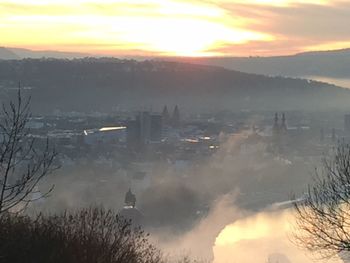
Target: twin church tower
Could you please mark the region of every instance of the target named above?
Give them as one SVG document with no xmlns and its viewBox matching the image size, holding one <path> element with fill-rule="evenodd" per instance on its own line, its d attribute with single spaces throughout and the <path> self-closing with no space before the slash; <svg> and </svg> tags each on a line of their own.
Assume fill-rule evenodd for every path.
<svg viewBox="0 0 350 263">
<path fill-rule="evenodd" d="M 286 135 L 287 133 L 287 127 L 285 115 L 284 113 L 282 114 L 281 123 L 279 123 L 279 120 L 278 113 L 275 113 L 275 115 L 273 127 L 272 129 L 273 137 L 280 137 L 282 135 Z"/>
<path fill-rule="evenodd" d="M 288 131 L 285 114 L 283 113 L 282 113 L 280 121 L 279 118 L 278 113 L 275 113 L 274 122 L 272 129 L 272 150 L 277 154 L 281 154 L 285 153 L 288 147 L 287 148 L 288 140 Z"/>
</svg>

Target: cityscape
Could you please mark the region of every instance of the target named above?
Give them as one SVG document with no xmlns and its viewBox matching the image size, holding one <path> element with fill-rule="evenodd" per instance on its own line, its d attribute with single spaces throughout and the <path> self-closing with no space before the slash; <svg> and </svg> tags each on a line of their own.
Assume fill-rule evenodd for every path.
<svg viewBox="0 0 350 263">
<path fill-rule="evenodd" d="M 296 263 L 350 263 L 350 114 L 350 1 L 340 0 L 151 0 L 147 1 L 135 0 L 0 0 L 0 263 Z"/>
</svg>

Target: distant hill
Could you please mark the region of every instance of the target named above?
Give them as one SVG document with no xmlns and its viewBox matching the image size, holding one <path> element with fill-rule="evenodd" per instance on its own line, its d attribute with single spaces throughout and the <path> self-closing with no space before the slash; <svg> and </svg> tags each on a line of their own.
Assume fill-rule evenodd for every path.
<svg viewBox="0 0 350 263">
<path fill-rule="evenodd" d="M 35 58 L 53 58 L 62 59 L 69 58 L 67 59 L 77 58 L 81 58 L 90 56 L 92 56 L 86 53 L 70 52 L 52 51 L 48 50 L 36 51 L 28 49 L 20 48 L 10 48 L 0 47 L 0 59 L 8 60 L 11 59 Z"/>
<path fill-rule="evenodd" d="M 223 67 L 229 69 L 249 73 L 276 76 L 280 76 L 299 77 L 299 78 L 316 76 L 316 79 L 327 81 L 327 78 L 340 78 L 349 79 L 347 87 L 350 86 L 350 49 L 346 49 L 325 51 L 316 51 L 299 53 L 294 55 L 286 56 L 258 57 L 205 57 L 201 58 L 157 57 L 136 57 L 133 59 L 142 60 L 151 59 L 172 61 Z M 100 57 L 93 54 L 74 52 L 67 52 L 48 50 L 36 51 L 22 48 L 0 47 L 0 59 L 5 59 L 44 58 L 69 59 L 91 57 Z M 336 81 L 332 83 L 343 83 Z M 317 78 L 318 75 L 322 78 Z"/>
<path fill-rule="evenodd" d="M 297 77 L 310 76 L 321 76 L 333 78 L 350 78 L 350 49 L 341 49 L 343 50 L 323 51 L 307 52 L 289 56 L 263 57 L 225 57 L 201 58 L 188 59 L 190 58 L 174 59 L 175 60 L 217 66 L 221 66 L 230 69 L 251 73 L 278 76 L 276 75 Z"/>
<path fill-rule="evenodd" d="M 19 59 L 19 56 L 18 56 L 13 52 L 10 50 L 3 47 L 0 47 L 0 59 Z"/>
<path fill-rule="evenodd" d="M 44 59 L 6 60 L 0 61 L 0 99 L 9 100 L 18 82 L 21 81 L 24 90 L 30 92 L 33 98 L 32 109 L 38 112 L 52 113 L 56 108 L 65 111 L 111 111 L 112 108 L 119 107 L 131 109 L 140 109 L 145 106 L 159 109 L 165 104 L 177 104 L 183 108 L 197 110 L 220 110 L 224 109 L 239 110 L 310 110 L 349 109 L 350 91 L 328 84 L 312 81 L 279 77 L 270 77 L 233 71 L 218 67 L 206 66 L 175 62 L 122 60 L 106 58 L 97 59 L 92 58 L 68 60 Z"/>
</svg>

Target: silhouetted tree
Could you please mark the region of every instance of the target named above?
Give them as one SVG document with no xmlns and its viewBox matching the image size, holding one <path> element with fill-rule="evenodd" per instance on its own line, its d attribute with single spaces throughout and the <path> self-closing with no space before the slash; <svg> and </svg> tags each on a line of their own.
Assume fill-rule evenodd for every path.
<svg viewBox="0 0 350 263">
<path fill-rule="evenodd" d="M 17 211 L 25 208 L 31 202 L 35 200 L 32 197 L 40 180 L 58 167 L 54 165 L 54 159 L 56 155 L 55 151 L 51 150 L 47 140 L 44 147 L 39 148 L 36 143 L 35 139 L 30 134 L 27 125 L 31 117 L 29 109 L 30 99 L 23 100 L 19 87 L 15 102 L 11 101 L 8 105 L 3 104 L 0 114 L 0 215 L 5 212 L 16 209 Z M 42 193 L 41 197 L 45 196 L 53 189 L 51 188 L 46 193 Z"/>
<path fill-rule="evenodd" d="M 309 187 L 305 199 L 295 204 L 296 218 L 296 228 L 293 237 L 293 242 L 323 258 L 329 258 L 338 255 L 346 257 L 350 250 L 350 144 L 340 144 L 337 148 L 333 158 L 329 160 L 324 160 L 324 165 L 321 173 L 316 171 L 315 181 L 313 185 Z"/>
<path fill-rule="evenodd" d="M 6 214 L 0 215 L 0 262 L 23 263 L 21 262 L 32 263 L 95 263 L 99 262 L 104 263 L 163 263 L 162 256 L 159 250 L 149 243 L 148 236 L 139 228 L 132 228 L 130 222 L 119 217 L 111 211 L 100 208 L 88 208 L 73 213 L 67 212 L 56 215 L 40 215 L 33 219 L 27 216 Z"/>
</svg>

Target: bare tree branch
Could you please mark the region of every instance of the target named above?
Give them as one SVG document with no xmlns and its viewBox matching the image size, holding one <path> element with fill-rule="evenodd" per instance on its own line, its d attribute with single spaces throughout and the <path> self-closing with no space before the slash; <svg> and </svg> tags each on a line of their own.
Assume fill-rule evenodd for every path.
<svg viewBox="0 0 350 263">
<path fill-rule="evenodd" d="M 350 145 L 343 143 L 338 145 L 335 153 L 333 159 L 324 159 L 322 173 L 316 172 L 313 186 L 308 187 L 306 198 L 301 202 L 295 203 L 296 219 L 296 226 L 292 240 L 299 246 L 305 248 L 316 255 L 322 258 L 329 258 L 340 255 L 350 254 Z"/>
<path fill-rule="evenodd" d="M 27 124 L 31 117 L 29 106 L 30 104 L 30 98 L 24 101 L 21 94 L 21 90 L 19 87 L 16 102 L 11 101 L 8 105 L 3 104 L 0 114 L 1 121 L 0 122 L 0 214 L 11 210 L 20 206 L 25 208 L 29 203 L 36 200 L 28 198 L 34 191 L 39 182 L 47 175 L 51 173 L 59 167 L 53 163 L 57 155 L 54 149 L 52 149 L 47 139 L 45 147 L 37 148 L 35 139 L 31 137 Z M 42 193 L 45 198 L 54 188 L 50 188 L 46 193 Z"/>
</svg>

